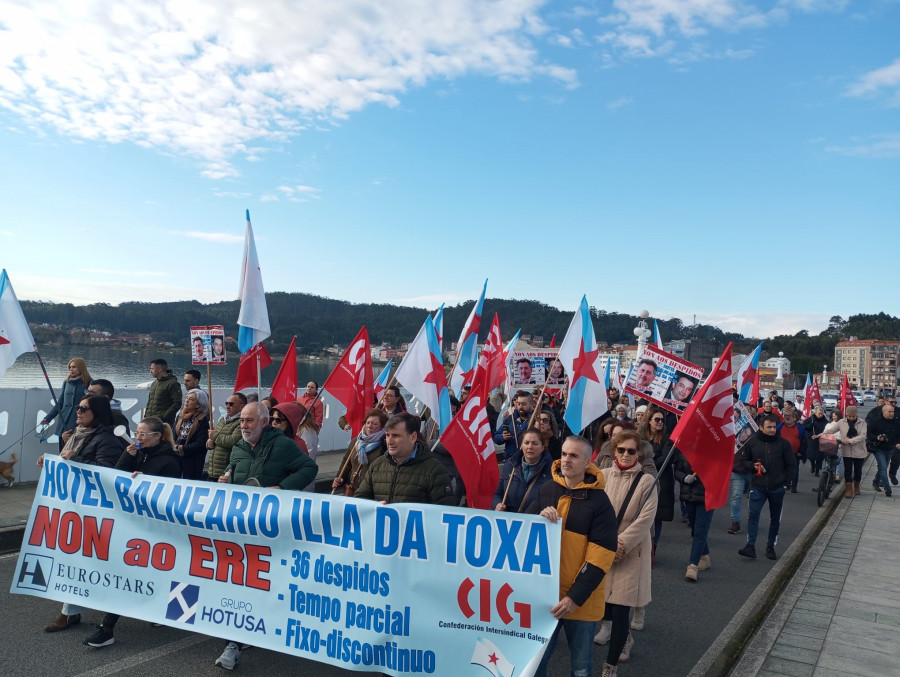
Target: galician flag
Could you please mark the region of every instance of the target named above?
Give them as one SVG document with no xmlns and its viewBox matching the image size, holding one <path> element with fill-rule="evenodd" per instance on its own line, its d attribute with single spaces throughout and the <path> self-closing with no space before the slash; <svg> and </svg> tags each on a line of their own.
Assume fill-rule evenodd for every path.
<svg viewBox="0 0 900 677">
<path fill-rule="evenodd" d="M 495 677 L 513 677 L 516 666 L 508 660 L 496 645 L 489 639 L 478 637 L 473 652 L 471 660 L 471 664 L 480 666 L 484 668 Z"/>
<path fill-rule="evenodd" d="M 486 279 L 479 299 L 475 304 L 463 328 L 457 344 L 457 359 L 451 377 L 450 388 L 458 397 L 463 386 L 467 383 L 471 384 L 478 360 L 477 343 L 486 291 L 487 281 Z"/>
<path fill-rule="evenodd" d="M 659 334 L 658 324 L 656 319 L 654 319 L 654 334 L 655 340 L 657 347 L 660 351 L 664 351 L 663 344 L 660 333 Z"/>
<path fill-rule="evenodd" d="M 239 295 L 241 303 L 238 320 L 239 329 L 238 336 L 239 351 L 243 354 L 270 336 L 271 332 L 260 268 L 248 209 L 246 215 L 247 220 Z"/>
<path fill-rule="evenodd" d="M 375 400 L 380 400 L 381 394 L 386 389 L 389 379 L 390 371 L 393 362 L 393 358 L 391 358 L 380 374 L 376 381 L 374 383 L 374 396 Z"/>
<path fill-rule="evenodd" d="M 593 328 L 588 303 L 584 295 L 559 349 L 558 358 L 569 375 L 569 389 L 568 402 L 564 418 L 570 429 L 577 434 L 608 410 L 608 395 L 600 375 L 601 362 Z"/>
<path fill-rule="evenodd" d="M 443 326 L 444 325 L 443 318 L 443 314 L 444 304 L 442 304 L 436 312 L 433 319 L 434 330 L 436 334 L 439 348 L 442 353 L 443 347 L 443 337 L 444 333 Z"/>
<path fill-rule="evenodd" d="M 432 318 L 428 316 L 398 368 L 396 374 L 396 379 L 424 405 L 430 408 L 432 417 L 438 426 L 438 430 L 442 433 L 450 421 L 450 407 L 449 394 L 438 339 Z"/>
<path fill-rule="evenodd" d="M 29 327 L 5 269 L 0 274 L 0 378 L 12 366 L 18 356 L 26 352 L 35 352 L 37 348 Z"/>
<path fill-rule="evenodd" d="M 759 362 L 761 353 L 762 343 L 761 341 L 754 351 L 743 361 L 736 374 L 736 387 L 740 401 L 746 404 L 751 404 L 755 406 L 757 403 L 754 394 L 754 386 L 758 374 Z M 755 395 L 758 396 L 758 388 Z"/>
</svg>

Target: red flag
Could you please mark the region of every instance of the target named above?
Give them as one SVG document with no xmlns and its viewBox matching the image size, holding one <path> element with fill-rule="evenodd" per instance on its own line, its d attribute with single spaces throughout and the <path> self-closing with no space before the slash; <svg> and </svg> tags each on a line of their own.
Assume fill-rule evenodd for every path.
<svg viewBox="0 0 900 677">
<path fill-rule="evenodd" d="M 848 375 L 844 373 L 840 388 L 840 409 L 841 413 L 845 412 L 847 406 L 860 406 L 852 392 L 849 381 Z"/>
<path fill-rule="evenodd" d="M 326 390 L 346 407 L 346 417 L 352 436 L 356 437 L 360 432 L 364 422 L 363 418 L 367 410 L 373 407 L 374 396 L 373 373 L 370 345 L 367 328 L 363 326 L 323 385 L 323 390 Z"/>
<path fill-rule="evenodd" d="M 724 506 L 727 501 L 731 472 L 734 458 L 735 438 L 733 419 L 733 404 L 731 380 L 732 344 L 729 343 L 703 387 L 693 399 L 673 431 L 671 437 L 673 443 L 687 459 L 703 483 L 705 490 L 705 506 L 708 511 Z"/>
<path fill-rule="evenodd" d="M 552 336 L 549 346 L 549 348 L 555 348 L 556 346 L 556 335 L 555 332 Z"/>
<path fill-rule="evenodd" d="M 755 406 L 759 405 L 760 389 L 760 376 L 757 370 L 754 380 L 751 395 L 751 403 Z"/>
<path fill-rule="evenodd" d="M 502 342 L 498 317 L 495 313 L 489 333 L 486 339 L 484 350 L 480 356 L 473 380 L 472 392 L 475 392 L 475 383 L 480 381 L 484 383 L 484 392 L 488 393 L 502 384 L 506 378 L 506 364 L 507 355 Z"/>
<path fill-rule="evenodd" d="M 817 406 L 822 406 L 822 399 L 819 387 L 818 378 L 816 377 L 812 386 L 809 391 L 807 399 L 809 400 L 811 408 Z"/>
<path fill-rule="evenodd" d="M 468 507 L 490 509 L 493 495 L 499 482 L 500 477 L 489 423 L 485 407 L 487 392 L 484 387 L 485 381 L 476 376 L 470 395 L 441 435 L 440 440 L 451 455 L 466 489 Z"/>
<path fill-rule="evenodd" d="M 241 355 L 238 368 L 233 393 L 245 388 L 258 386 L 257 355 L 259 358 L 259 371 L 271 365 L 273 361 L 262 343 L 258 343 L 249 350 Z"/>
<path fill-rule="evenodd" d="M 279 403 L 296 400 L 298 379 L 297 370 L 296 347 L 296 336 L 294 336 L 291 342 L 273 383 L 271 390 L 271 394 Z"/>
</svg>

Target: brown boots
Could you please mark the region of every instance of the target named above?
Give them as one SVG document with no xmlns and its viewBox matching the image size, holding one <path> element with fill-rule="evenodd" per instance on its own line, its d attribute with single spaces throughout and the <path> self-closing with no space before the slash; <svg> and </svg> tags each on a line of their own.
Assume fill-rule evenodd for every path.
<svg viewBox="0 0 900 677">
<path fill-rule="evenodd" d="M 854 494 L 853 491 L 853 485 L 849 482 L 845 482 L 845 489 L 844 498 L 847 499 L 852 498 Z"/>
<path fill-rule="evenodd" d="M 55 632 L 65 630 L 72 626 L 79 624 L 81 620 L 81 614 L 68 615 L 60 613 L 54 621 L 44 628 L 45 632 Z"/>
<path fill-rule="evenodd" d="M 853 488 L 854 494 L 855 496 L 859 496 L 861 492 L 860 491 L 860 482 L 853 482 Z"/>
</svg>

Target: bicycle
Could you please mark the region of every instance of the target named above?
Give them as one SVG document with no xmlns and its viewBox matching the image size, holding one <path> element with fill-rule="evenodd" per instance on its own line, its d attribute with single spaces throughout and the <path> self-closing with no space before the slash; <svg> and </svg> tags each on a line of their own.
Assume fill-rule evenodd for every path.
<svg viewBox="0 0 900 677">
<path fill-rule="evenodd" d="M 820 480 L 817 489 L 817 503 L 820 508 L 829 496 L 834 488 L 838 483 L 835 476 L 835 472 L 837 465 L 837 452 L 832 454 L 825 452 L 824 457 L 820 471 Z"/>
</svg>

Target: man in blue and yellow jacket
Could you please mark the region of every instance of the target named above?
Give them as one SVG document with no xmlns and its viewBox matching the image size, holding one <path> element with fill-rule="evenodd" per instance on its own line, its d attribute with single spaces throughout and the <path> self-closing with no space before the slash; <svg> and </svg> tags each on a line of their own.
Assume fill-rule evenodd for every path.
<svg viewBox="0 0 900 677">
<path fill-rule="evenodd" d="M 563 519 L 560 571 L 560 601 L 550 611 L 560 621 L 550 640 L 536 675 L 545 675 L 548 662 L 554 650 L 560 630 L 565 629 L 571 656 L 571 670 L 573 674 L 590 674 L 593 642 L 597 622 L 603 618 L 605 609 L 604 578 L 613 563 L 618 545 L 616 515 L 604 489 L 605 478 L 591 462 L 592 447 L 589 441 L 580 436 L 570 436 L 563 442 L 560 460 L 555 461 L 552 468 L 552 481 L 542 486 L 537 500 L 531 503 L 529 511 L 543 516 L 552 522 Z"/>
</svg>

